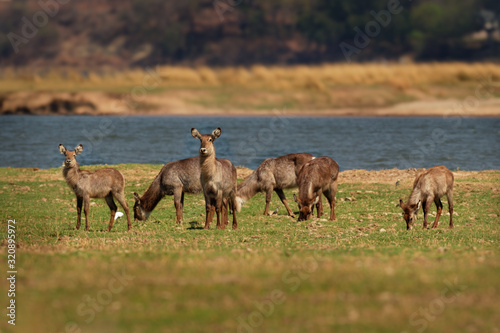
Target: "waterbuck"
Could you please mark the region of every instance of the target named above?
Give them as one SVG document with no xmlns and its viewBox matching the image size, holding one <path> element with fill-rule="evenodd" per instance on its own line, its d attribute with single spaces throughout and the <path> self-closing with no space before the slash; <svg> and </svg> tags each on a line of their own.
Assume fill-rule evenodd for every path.
<svg viewBox="0 0 500 333">
<path fill-rule="evenodd" d="M 430 168 L 416 177 L 413 185 L 413 189 L 406 204 L 400 199 L 399 205 L 403 210 L 403 217 L 407 225 L 407 230 L 411 230 L 416 219 L 416 214 L 423 202 L 424 220 L 423 229 L 427 229 L 428 224 L 427 220 L 427 216 L 433 201 L 437 208 L 437 213 L 432 228 L 437 228 L 439 218 L 442 212 L 443 205 L 440 199 L 443 195 L 447 195 L 450 217 L 449 229 L 453 229 L 453 189 L 454 177 L 452 172 L 443 165 L 438 165 Z"/>
<path fill-rule="evenodd" d="M 111 211 L 111 216 L 108 227 L 108 231 L 111 231 L 115 217 L 117 207 L 112 197 L 116 198 L 126 213 L 129 231 L 131 228 L 131 224 L 128 205 L 125 199 L 124 191 L 125 181 L 123 176 L 118 170 L 110 168 L 99 169 L 94 171 L 81 171 L 75 157 L 83 151 L 83 147 L 80 143 L 72 152 L 68 150 L 60 143 L 59 148 L 60 153 L 65 155 L 65 159 L 62 171 L 65 181 L 75 194 L 77 199 L 77 224 L 76 229 L 79 229 L 81 224 L 81 211 L 83 203 L 86 225 L 85 231 L 89 231 L 89 223 L 88 214 L 90 202 L 90 198 L 104 198 Z"/>
<path fill-rule="evenodd" d="M 173 161 L 165 164 L 141 198 L 135 191 L 134 194 L 135 203 L 134 208 L 134 219 L 142 221 L 146 220 L 162 198 L 166 195 L 173 195 L 176 212 L 176 221 L 178 224 L 182 223 L 183 219 L 184 193 L 195 194 L 202 191 L 200 180 L 200 164 L 199 157 L 193 157 L 177 161 Z"/>
<path fill-rule="evenodd" d="M 206 211 L 206 218 L 205 229 L 208 229 L 215 213 L 217 214 L 217 229 L 224 229 L 226 224 L 227 216 L 227 203 L 233 210 L 233 221 L 232 228 L 237 230 L 237 225 L 236 212 L 241 210 L 236 200 L 237 182 L 237 176 L 236 169 L 232 163 L 226 159 L 216 159 L 215 148 L 213 143 L 221 134 L 221 128 L 219 127 L 210 134 L 201 135 L 195 127 L 191 129 L 192 136 L 200 140 L 199 158 L 200 168 L 200 180 L 205 199 Z M 222 225 L 221 222 L 221 212 L 222 214 Z"/>
<path fill-rule="evenodd" d="M 335 197 L 337 189 L 337 182 L 339 170 L 339 166 L 334 160 L 329 157 L 324 156 L 313 159 L 305 164 L 300 171 L 297 178 L 297 182 L 299 189 L 299 196 L 294 198 L 299 207 L 299 221 L 307 220 L 312 216 L 313 210 L 313 206 L 316 205 L 318 215 L 318 219 L 323 212 L 321 204 L 321 193 L 326 197 L 330 205 L 330 220 L 336 220 L 334 209 L 335 207 Z"/>
<path fill-rule="evenodd" d="M 238 185 L 238 190 L 237 199 L 241 205 L 260 192 L 266 192 L 266 202 L 264 215 L 268 215 L 273 191 L 278 195 L 281 201 L 286 208 L 289 216 L 295 217 L 287 202 L 283 189 L 297 187 L 297 176 L 303 165 L 314 158 L 311 154 L 305 153 L 295 153 L 273 158 L 269 158 L 263 161 L 259 166 L 245 181 Z"/>
</svg>

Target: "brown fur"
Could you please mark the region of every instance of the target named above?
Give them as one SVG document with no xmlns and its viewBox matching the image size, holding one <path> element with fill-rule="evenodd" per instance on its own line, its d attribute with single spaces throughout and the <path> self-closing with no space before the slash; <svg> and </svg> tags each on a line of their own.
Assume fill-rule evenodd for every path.
<svg viewBox="0 0 500 333">
<path fill-rule="evenodd" d="M 74 151 L 69 151 L 60 143 L 59 148 L 61 154 L 65 155 L 65 159 L 62 172 L 67 184 L 73 191 L 77 198 L 77 212 L 78 216 L 76 229 L 80 229 L 81 219 L 81 210 L 83 204 L 86 222 L 86 230 L 89 231 L 89 222 L 88 215 L 90 198 L 104 198 L 111 212 L 111 216 L 107 231 L 111 231 L 117 207 L 114 202 L 113 197 L 117 199 L 123 208 L 126 214 L 128 223 L 128 231 L 131 227 L 128 204 L 125 199 L 124 191 L 125 181 L 123 175 L 115 169 L 107 168 L 91 171 L 80 170 L 78 162 L 76 160 L 76 156 L 84 150 L 82 145 L 77 146 Z"/>
<path fill-rule="evenodd" d="M 424 218 L 423 228 L 426 229 L 428 225 L 427 216 L 433 201 L 437 208 L 437 213 L 432 228 L 436 228 L 442 211 L 443 206 L 440 198 L 446 194 L 449 206 L 450 220 L 449 228 L 453 229 L 453 189 L 454 177 L 452 171 L 442 165 L 430 168 L 416 177 L 413 185 L 413 189 L 406 204 L 400 199 L 399 205 L 403 210 L 403 217 L 406 222 L 408 230 L 412 229 L 414 221 L 416 220 L 416 214 L 422 203 L 423 204 Z"/>
<path fill-rule="evenodd" d="M 237 230 L 237 224 L 236 213 L 239 209 L 236 199 L 237 183 L 236 167 L 227 159 L 216 159 L 215 148 L 213 143 L 221 134 L 221 129 L 217 128 L 210 135 L 201 135 L 194 127 L 191 131 L 192 137 L 200 139 L 200 180 L 205 199 L 206 209 L 206 218 L 205 229 L 208 229 L 215 213 L 217 214 L 217 229 L 224 229 L 227 221 L 227 204 L 233 208 L 233 221 L 232 228 Z M 221 225 L 221 213 L 223 222 Z"/>
<path fill-rule="evenodd" d="M 137 220 L 145 221 L 160 201 L 165 195 L 173 195 L 176 212 L 176 223 L 181 223 L 183 219 L 184 193 L 195 194 L 202 191 L 200 180 L 200 164 L 199 157 L 194 157 L 177 161 L 173 161 L 165 164 L 159 173 L 141 198 L 135 191 L 134 194 L 135 201 L 134 210 L 134 218 Z"/>
<path fill-rule="evenodd" d="M 306 153 L 294 153 L 275 158 L 270 158 L 263 161 L 255 171 L 243 182 L 238 187 L 238 191 L 237 200 L 242 203 L 247 201 L 259 192 L 266 192 L 266 202 L 264 215 L 268 215 L 270 202 L 272 197 L 272 192 L 275 191 L 286 208 L 289 216 L 295 217 L 287 202 L 283 189 L 297 187 L 297 176 L 303 165 L 313 159 L 313 155 Z"/>
<path fill-rule="evenodd" d="M 297 182 L 299 189 L 299 194 L 298 198 L 294 195 L 295 200 L 299 206 L 299 221 L 308 220 L 312 215 L 313 209 L 313 205 L 316 205 L 318 215 L 318 219 L 323 212 L 321 201 L 321 193 L 325 196 L 329 203 L 331 211 L 329 220 L 335 220 L 335 197 L 337 189 L 337 182 L 339 170 L 339 166 L 334 160 L 329 157 L 323 156 L 314 159 L 305 164 L 300 171 L 298 175 Z"/>
</svg>

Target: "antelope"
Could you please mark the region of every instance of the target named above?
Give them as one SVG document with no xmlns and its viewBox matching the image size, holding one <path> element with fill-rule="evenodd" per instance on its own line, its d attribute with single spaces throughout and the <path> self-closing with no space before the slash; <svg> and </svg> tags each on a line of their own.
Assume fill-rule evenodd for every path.
<svg viewBox="0 0 500 333">
<path fill-rule="evenodd" d="M 76 229 L 79 229 L 81 224 L 81 211 L 83 205 L 86 222 L 86 226 L 85 230 L 89 231 L 89 221 L 88 214 L 90 202 L 90 198 L 104 198 L 111 212 L 111 216 L 108 227 L 108 232 L 111 231 L 115 217 L 117 207 L 113 199 L 116 198 L 126 213 L 128 224 L 128 230 L 131 230 L 131 224 L 128 205 L 125 198 L 124 191 L 125 181 L 123 176 L 118 170 L 110 168 L 99 169 L 94 171 L 90 171 L 80 170 L 76 157 L 83 151 L 83 147 L 80 143 L 72 152 L 68 150 L 60 143 L 59 148 L 60 153 L 65 155 L 65 159 L 62 171 L 65 181 L 75 194 L 77 199 L 77 222 Z"/>
<path fill-rule="evenodd" d="M 313 210 L 313 206 L 316 205 L 318 215 L 318 219 L 323 212 L 321 201 L 321 193 L 327 198 L 330 206 L 330 220 L 336 220 L 334 209 L 335 207 L 335 197 L 337 189 L 337 182 L 339 170 L 339 166 L 334 160 L 329 157 L 324 156 L 313 159 L 305 164 L 300 171 L 297 178 L 297 182 L 299 189 L 299 195 L 297 198 L 294 193 L 294 200 L 298 203 L 299 209 L 299 221 L 307 220 L 312 216 Z"/>
<path fill-rule="evenodd" d="M 403 210 L 403 217 L 407 225 L 407 230 L 411 230 L 416 219 L 416 214 L 423 203 L 424 218 L 423 229 L 427 229 L 428 224 L 427 219 L 427 215 L 433 201 L 437 208 L 437 213 L 432 228 L 437 228 L 439 218 L 442 212 L 443 205 L 440 199 L 442 196 L 446 195 L 448 202 L 450 217 L 449 229 L 453 229 L 453 189 L 454 177 L 452 172 L 443 165 L 438 165 L 430 168 L 416 177 L 413 185 L 413 189 L 406 204 L 400 199 L 399 205 Z"/>
<path fill-rule="evenodd" d="M 194 128 L 191 129 L 192 136 L 200 140 L 199 158 L 200 168 L 200 180 L 205 199 L 206 211 L 206 220 L 204 228 L 208 230 L 215 212 L 217 215 L 217 229 L 224 229 L 226 224 L 227 214 L 227 204 L 233 209 L 233 221 L 232 228 L 237 230 L 237 224 L 236 213 L 241 208 L 236 201 L 237 183 L 236 167 L 227 159 L 216 159 L 214 142 L 221 134 L 221 128 L 219 127 L 210 134 L 200 134 L 198 130 Z M 221 212 L 223 222 L 221 225 Z"/>
<path fill-rule="evenodd" d="M 297 187 L 297 176 L 303 165 L 314 158 L 311 154 L 305 153 L 296 153 L 274 158 L 269 158 L 263 161 L 259 166 L 245 181 L 238 185 L 238 190 L 237 199 L 241 205 L 260 192 L 266 192 L 266 202 L 264 215 L 268 215 L 273 191 L 278 195 L 281 201 L 287 210 L 289 216 L 295 217 L 287 202 L 283 189 Z"/>
<path fill-rule="evenodd" d="M 176 211 L 176 223 L 179 224 L 183 222 L 184 193 L 195 194 L 202 191 L 200 180 L 200 164 L 199 157 L 194 157 L 177 161 L 173 161 L 165 164 L 159 173 L 141 198 L 135 191 L 134 194 L 135 204 L 133 209 L 134 211 L 134 219 L 142 221 L 146 220 L 162 198 L 166 195 L 174 195 L 174 204 Z"/>
</svg>

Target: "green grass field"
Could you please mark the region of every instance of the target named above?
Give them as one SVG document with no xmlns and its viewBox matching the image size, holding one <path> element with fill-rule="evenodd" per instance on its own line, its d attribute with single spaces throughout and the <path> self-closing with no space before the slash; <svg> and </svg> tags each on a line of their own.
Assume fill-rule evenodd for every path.
<svg viewBox="0 0 500 333">
<path fill-rule="evenodd" d="M 16 219 L 16 327 L 7 324 L 8 286 L 6 279 L 2 279 L 2 305 L 4 313 L 0 325 L 0 332 L 338 332 L 499 332 L 500 270 L 500 171 L 455 173 L 455 229 L 448 230 L 449 215 L 442 216 L 436 230 L 421 230 L 423 214 L 419 214 L 417 228 L 408 233 L 396 203 L 410 194 L 407 182 L 396 188 L 393 184 L 344 181 L 340 174 L 336 209 L 337 221 L 326 221 L 327 213 L 320 219 L 301 222 L 286 216 L 286 211 L 275 194 L 271 208 L 280 207 L 278 216 L 263 216 L 264 197 L 261 193 L 244 205 L 238 217 L 239 230 L 215 230 L 215 221 L 211 230 L 203 230 L 204 204 L 202 195 L 186 195 L 183 225 L 176 225 L 172 197 L 165 197 L 146 222 L 133 222 L 131 231 L 127 232 L 124 218 L 117 221 L 111 233 L 105 232 L 110 212 L 103 199 L 93 199 L 90 209 L 90 231 L 76 230 L 76 200 L 64 181 L 60 169 L 43 170 L 0 168 L 1 230 L 3 253 L 0 257 L 0 266 L 7 276 L 7 221 Z M 160 165 L 116 165 L 127 179 L 126 191 L 131 209 L 133 205 L 132 191 L 143 193 L 160 169 Z M 285 192 L 290 203 L 294 190 Z M 444 198 L 444 211 L 449 208 Z"/>
</svg>

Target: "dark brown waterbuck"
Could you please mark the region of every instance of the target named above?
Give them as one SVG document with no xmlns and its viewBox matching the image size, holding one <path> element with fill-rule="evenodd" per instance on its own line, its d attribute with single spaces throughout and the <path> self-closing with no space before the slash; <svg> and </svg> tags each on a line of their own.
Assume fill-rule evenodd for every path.
<svg viewBox="0 0 500 333">
<path fill-rule="evenodd" d="M 240 207 L 236 200 L 237 184 L 237 176 L 236 169 L 232 163 L 226 159 L 217 159 L 215 152 L 214 142 L 221 134 L 221 128 L 219 127 L 210 134 L 200 134 L 198 130 L 194 128 L 191 129 L 192 136 L 200 140 L 199 158 L 200 164 L 200 180 L 205 199 L 206 211 L 206 218 L 205 229 L 208 229 L 215 213 L 217 214 L 217 229 L 224 229 L 228 218 L 227 213 L 227 203 L 233 210 L 233 221 L 232 228 L 237 229 L 236 211 L 240 211 Z"/>
<path fill-rule="evenodd" d="M 134 208 L 134 219 L 142 221 L 146 220 L 162 198 L 166 195 L 173 195 L 176 212 L 176 221 L 178 224 L 183 222 L 184 193 L 195 194 L 202 191 L 200 180 L 200 160 L 198 156 L 177 161 L 173 161 L 165 164 L 159 173 L 141 198 L 135 191 L 134 194 L 135 203 Z"/>
<path fill-rule="evenodd" d="M 446 194 L 449 207 L 450 219 L 449 228 L 453 229 L 453 189 L 454 177 L 452 172 L 446 166 L 441 165 L 432 167 L 427 170 L 416 177 L 413 185 L 413 189 L 406 204 L 400 199 L 399 205 L 403 210 L 403 217 L 406 222 L 408 230 L 411 230 L 416 219 L 416 214 L 422 204 L 424 215 L 423 229 L 427 229 L 428 225 L 427 216 L 433 201 L 437 208 L 437 213 L 432 228 L 437 228 L 439 218 L 442 212 L 443 205 L 440 198 Z"/>
<path fill-rule="evenodd" d="M 243 182 L 238 187 L 237 199 L 241 205 L 260 192 L 266 192 L 266 202 L 264 215 L 268 215 L 273 191 L 275 191 L 283 204 L 286 208 L 289 216 L 295 217 L 287 202 L 283 189 L 292 188 L 297 186 L 297 176 L 303 165 L 314 158 L 311 154 L 305 153 L 295 153 L 273 158 L 269 158 L 263 161 L 255 171 Z"/>
<path fill-rule="evenodd" d="M 335 220 L 335 197 L 337 189 L 337 182 L 339 170 L 338 164 L 330 157 L 322 156 L 311 160 L 303 166 L 298 175 L 297 182 L 299 189 L 299 196 L 294 198 L 299 207 L 299 221 L 307 220 L 312 216 L 313 210 L 313 206 L 316 205 L 318 218 L 322 215 L 323 211 L 321 203 L 321 193 L 327 198 L 331 211 L 329 220 Z"/>
<path fill-rule="evenodd" d="M 108 231 L 111 231 L 115 217 L 117 207 L 112 197 L 116 198 L 126 213 L 129 231 L 131 227 L 128 204 L 125 199 L 124 191 L 125 181 L 123 176 L 118 170 L 110 168 L 99 169 L 94 171 L 81 171 L 75 157 L 83 151 L 83 147 L 81 144 L 76 147 L 74 151 L 69 151 L 60 143 L 59 148 L 60 153 L 65 155 L 65 159 L 62 171 L 65 181 L 75 194 L 77 199 L 77 224 L 76 229 L 79 229 L 81 224 L 81 211 L 83 205 L 86 222 L 86 226 L 85 230 L 89 231 L 89 222 L 88 215 L 90 202 L 90 198 L 104 198 L 111 211 L 111 216 L 108 227 Z"/>
</svg>

